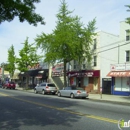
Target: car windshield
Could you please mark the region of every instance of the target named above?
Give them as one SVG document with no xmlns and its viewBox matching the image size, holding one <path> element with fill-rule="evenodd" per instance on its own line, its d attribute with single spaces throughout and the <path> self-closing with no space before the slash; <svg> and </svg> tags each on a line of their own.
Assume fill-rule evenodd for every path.
<svg viewBox="0 0 130 130">
<path fill-rule="evenodd" d="M 55 84 L 48 84 L 49 87 L 55 87 Z"/>
<path fill-rule="evenodd" d="M 83 88 L 77 87 L 72 87 L 72 90 L 85 90 Z"/>
</svg>

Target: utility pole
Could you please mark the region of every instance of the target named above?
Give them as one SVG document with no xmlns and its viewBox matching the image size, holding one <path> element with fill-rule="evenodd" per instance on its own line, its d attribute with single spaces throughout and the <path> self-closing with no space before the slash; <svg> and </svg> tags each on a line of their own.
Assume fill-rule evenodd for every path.
<svg viewBox="0 0 130 130">
<path fill-rule="evenodd" d="M 2 63 L 1 62 L 2 72 L 2 80 L 4 83 L 4 65 L 6 64 Z"/>
</svg>

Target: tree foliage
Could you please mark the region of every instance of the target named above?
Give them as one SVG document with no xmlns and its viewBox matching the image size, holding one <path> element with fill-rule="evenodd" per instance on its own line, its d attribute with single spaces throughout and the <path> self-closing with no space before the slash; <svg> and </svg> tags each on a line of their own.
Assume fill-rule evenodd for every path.
<svg viewBox="0 0 130 130">
<path fill-rule="evenodd" d="M 90 22 L 89 23 L 87 27 L 80 21 L 81 19 L 77 16 L 72 16 L 73 11 L 69 11 L 68 9 L 67 2 L 66 4 L 65 0 L 62 0 L 61 3 L 61 5 L 59 11 L 57 15 L 57 24 L 55 28 L 51 34 L 48 34 L 42 33 L 42 35 L 38 35 L 36 39 L 35 40 L 38 47 L 42 48 L 45 54 L 45 61 L 51 63 L 53 63 L 57 61 L 60 61 L 64 63 L 64 85 L 67 86 L 66 77 L 66 63 L 72 60 L 76 60 L 80 62 L 80 63 L 84 61 L 83 57 L 83 53 L 89 62 L 91 60 L 90 47 L 91 43 L 92 45 L 92 36 L 94 35 L 95 25 L 96 20 L 95 19 Z"/>
<path fill-rule="evenodd" d="M 34 12 L 36 8 L 34 4 L 34 3 L 38 3 L 41 1 L 39 0 L 0 0 L 0 23 L 5 22 L 3 21 L 7 21 L 9 22 L 13 20 L 16 16 L 19 17 L 19 21 L 22 22 L 26 21 L 25 20 L 30 24 L 33 24 L 35 27 L 39 21 L 41 24 L 45 24 L 44 21 L 43 17 L 38 14 L 37 14 Z"/>
<path fill-rule="evenodd" d="M 126 23 L 130 24 L 130 17 L 129 17 L 127 18 L 126 19 Z M 130 12 L 130 5 L 126 5 L 126 7 L 128 7 L 127 11 Z"/>
<path fill-rule="evenodd" d="M 23 72 L 27 71 L 29 66 L 31 66 L 31 67 L 38 63 L 40 59 L 42 56 L 38 55 L 37 54 L 35 46 L 34 48 L 33 45 L 28 43 L 28 37 L 23 44 L 24 44 L 24 46 L 19 52 L 19 54 L 20 58 L 16 58 L 16 62 L 18 66 L 18 70 L 23 71 Z"/>
<path fill-rule="evenodd" d="M 13 77 L 15 69 L 15 62 L 16 56 L 15 55 L 14 46 L 12 45 L 8 50 L 8 62 L 7 67 L 11 77 Z"/>
</svg>

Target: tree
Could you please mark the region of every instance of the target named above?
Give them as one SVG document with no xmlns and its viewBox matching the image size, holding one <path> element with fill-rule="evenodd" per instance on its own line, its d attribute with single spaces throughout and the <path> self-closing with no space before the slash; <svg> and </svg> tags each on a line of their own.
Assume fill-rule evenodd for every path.
<svg viewBox="0 0 130 130">
<path fill-rule="evenodd" d="M 19 17 L 19 21 L 22 22 L 26 21 L 24 20 L 28 21 L 29 24 L 33 24 L 35 27 L 39 21 L 41 24 L 45 24 L 44 19 L 43 21 L 43 17 L 42 17 L 38 14 L 37 14 L 34 12 L 36 8 L 34 5 L 34 3 L 38 3 L 41 1 L 39 0 L 0 0 L 0 24 L 5 21 L 8 21 L 9 22 L 13 20 L 14 18 L 14 17 L 18 16 Z"/>
<path fill-rule="evenodd" d="M 127 18 L 126 19 L 126 23 L 130 24 L 130 17 L 129 17 Z M 127 11 L 130 11 L 130 6 L 130 5 L 127 5 L 125 6 L 129 8 Z"/>
<path fill-rule="evenodd" d="M 48 34 L 42 33 L 42 35 L 38 35 L 36 39 L 35 39 L 37 47 L 41 47 L 45 54 L 45 59 L 44 61 L 51 63 L 58 61 L 60 61 L 64 63 L 64 86 L 67 86 L 66 75 L 66 63 L 70 61 L 76 59 L 74 60 L 80 59 L 80 62 L 83 62 L 83 58 L 82 57 L 85 52 L 85 57 L 89 59 L 87 60 L 90 61 L 90 50 L 89 52 L 90 45 L 92 42 L 92 35 L 94 35 L 94 31 L 95 27 L 94 28 L 95 23 L 95 19 L 91 22 L 89 23 L 87 28 L 85 28 L 83 24 L 80 22 L 80 18 L 77 16 L 72 17 L 71 15 L 73 12 L 74 11 L 69 11 L 68 9 L 67 2 L 66 4 L 65 0 L 62 0 L 58 15 L 57 16 L 57 20 L 58 18 L 57 24 L 52 34 Z"/>
<path fill-rule="evenodd" d="M 16 62 L 18 66 L 18 71 L 19 69 L 22 73 L 23 70 L 23 72 L 27 71 L 29 66 L 31 66 L 31 67 L 37 64 L 41 58 L 42 56 L 36 54 L 36 49 L 37 48 L 33 47 L 33 44 L 29 44 L 28 41 L 28 37 L 23 44 L 24 44 L 24 46 L 19 52 L 19 54 L 20 58 L 16 58 Z"/>
<path fill-rule="evenodd" d="M 12 78 L 14 74 L 15 68 L 15 59 L 16 59 L 15 55 L 14 46 L 12 45 L 8 50 L 8 63 L 7 67 L 8 65 L 8 70 L 10 74 L 11 79 Z"/>
<path fill-rule="evenodd" d="M 20 58 L 16 58 L 16 62 L 18 67 L 18 70 L 22 71 L 20 72 L 24 72 L 28 71 L 30 65 L 30 67 L 31 67 L 37 64 L 38 62 L 39 64 L 39 60 L 43 57 L 39 55 L 37 55 L 36 51 L 36 47 L 33 46 L 33 44 L 29 44 L 28 41 L 28 37 L 23 44 L 24 44 L 24 46 L 19 52 L 19 54 Z M 28 75 L 26 75 L 26 89 L 28 86 L 28 82 L 29 78 L 28 80 Z"/>
</svg>

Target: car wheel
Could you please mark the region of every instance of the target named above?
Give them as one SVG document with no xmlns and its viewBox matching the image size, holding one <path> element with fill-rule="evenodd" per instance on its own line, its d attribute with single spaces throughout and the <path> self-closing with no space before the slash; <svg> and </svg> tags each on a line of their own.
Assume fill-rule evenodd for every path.
<svg viewBox="0 0 130 130">
<path fill-rule="evenodd" d="M 59 98 L 61 95 L 61 93 L 59 91 L 57 95 L 58 95 Z"/>
<path fill-rule="evenodd" d="M 74 98 L 75 97 L 73 93 L 69 96 L 72 98 Z"/>
<path fill-rule="evenodd" d="M 42 94 L 45 95 L 45 91 L 43 90 L 42 89 Z"/>
<path fill-rule="evenodd" d="M 35 89 L 34 88 L 34 93 L 37 94 L 37 90 Z"/>
</svg>

